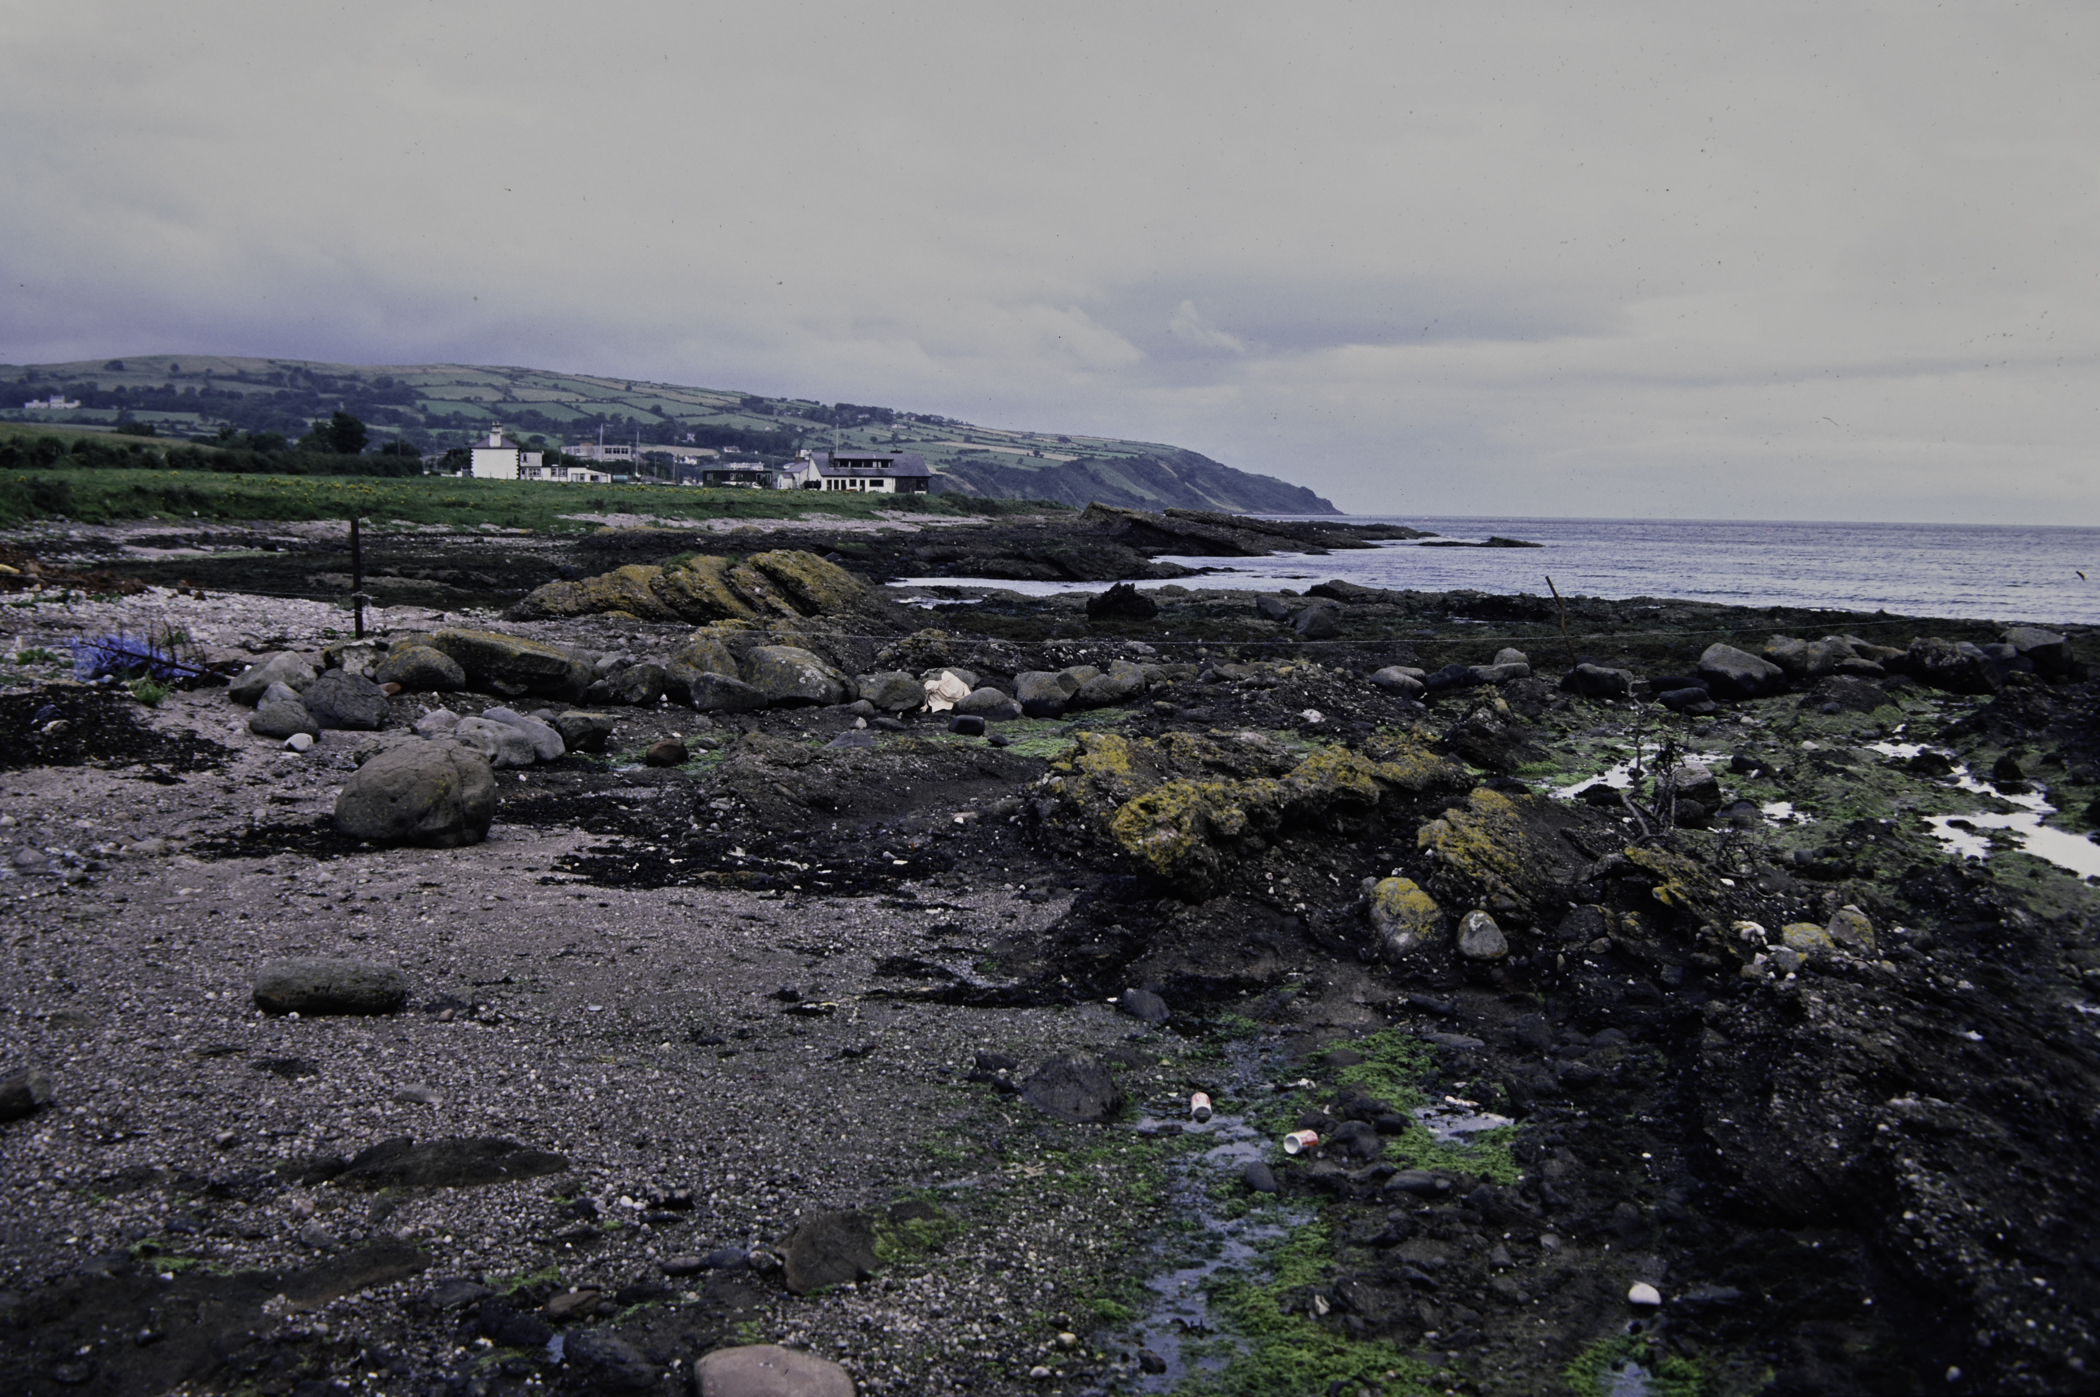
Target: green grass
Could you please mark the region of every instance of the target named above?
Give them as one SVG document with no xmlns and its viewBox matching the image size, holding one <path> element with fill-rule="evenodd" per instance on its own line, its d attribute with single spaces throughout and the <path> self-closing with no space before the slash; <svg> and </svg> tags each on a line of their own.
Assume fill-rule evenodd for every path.
<svg viewBox="0 0 2100 1397">
<path fill-rule="evenodd" d="M 1697 1363 L 1670 1354 L 1657 1358 L 1647 1340 L 1620 1334 L 1596 1341 L 1583 1350 L 1562 1372 L 1569 1387 L 1578 1397 L 1608 1397 L 1614 1388 L 1611 1381 L 1614 1365 L 1626 1360 L 1638 1362 L 1648 1377 L 1647 1391 L 1655 1397 L 1700 1397 L 1705 1388 L 1704 1374 Z"/>
<path fill-rule="evenodd" d="M 233 475 L 190 470 L 54 468 L 0 472 L 0 526 L 59 515 L 86 524 L 135 519 L 282 520 L 342 519 L 354 515 L 375 521 L 572 533 L 593 531 L 598 523 L 565 517 L 590 512 L 646 515 L 671 523 L 719 519 L 865 520 L 884 512 L 949 516 L 982 512 L 982 501 L 969 510 L 934 495 L 857 495 L 807 491 L 712 490 L 658 485 L 595 487 L 435 476 L 406 477 Z"/>
<path fill-rule="evenodd" d="M 169 686 L 150 678 L 139 678 L 130 684 L 129 689 L 134 698 L 144 706 L 157 707 L 171 691 Z"/>
<path fill-rule="evenodd" d="M 1326 1276 L 1333 1245 L 1326 1224 L 1314 1222 L 1265 1247 L 1259 1268 L 1265 1279 L 1222 1273 L 1209 1282 L 1212 1312 L 1240 1345 L 1220 1372 L 1192 1374 L 1175 1389 L 1189 1397 L 1297 1397 L 1328 1392 L 1337 1382 L 1390 1394 L 1427 1389 L 1433 1371 L 1426 1363 L 1402 1355 L 1391 1342 L 1351 1340 L 1284 1303 Z"/>
</svg>

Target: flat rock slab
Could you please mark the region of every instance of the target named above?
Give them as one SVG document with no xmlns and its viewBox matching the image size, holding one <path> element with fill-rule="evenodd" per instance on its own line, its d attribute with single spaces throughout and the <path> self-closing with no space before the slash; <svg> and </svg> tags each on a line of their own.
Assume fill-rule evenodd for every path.
<svg viewBox="0 0 2100 1397">
<path fill-rule="evenodd" d="M 876 1263 L 873 1228 L 867 1218 L 855 1210 L 809 1214 L 800 1221 L 784 1247 L 784 1278 L 789 1291 L 801 1295 L 872 1276 Z"/>
<path fill-rule="evenodd" d="M 359 1248 L 283 1277 L 279 1290 L 296 1309 L 311 1310 L 361 1290 L 390 1284 L 422 1272 L 430 1260 L 417 1248 L 405 1242 L 390 1239 Z"/>
<path fill-rule="evenodd" d="M 496 1137 L 447 1138 L 416 1145 L 410 1137 L 397 1137 L 377 1143 L 354 1157 L 336 1182 L 362 1187 L 466 1187 L 519 1180 L 565 1172 L 571 1167 L 567 1158 Z"/>
<path fill-rule="evenodd" d="M 749 1345 L 714 1350 L 698 1360 L 693 1369 L 699 1397 L 854 1397 L 855 1385 L 844 1369 L 835 1363 L 805 1352 L 772 1345 Z"/>
<path fill-rule="evenodd" d="M 1084 1053 L 1065 1053 L 1050 1058 L 1021 1084 L 1021 1096 L 1033 1106 L 1051 1116 L 1072 1123 L 1103 1122 L 1113 1118 L 1122 1108 L 1123 1096 L 1106 1067 L 1095 1058 Z"/>
<path fill-rule="evenodd" d="M 342 1014 L 384 1014 L 398 1011 L 407 999 L 407 984 L 399 969 L 374 962 L 304 957 L 267 963 L 258 975 L 252 991 L 254 1003 L 268 1014 L 299 1013 L 305 1015 Z"/>
</svg>

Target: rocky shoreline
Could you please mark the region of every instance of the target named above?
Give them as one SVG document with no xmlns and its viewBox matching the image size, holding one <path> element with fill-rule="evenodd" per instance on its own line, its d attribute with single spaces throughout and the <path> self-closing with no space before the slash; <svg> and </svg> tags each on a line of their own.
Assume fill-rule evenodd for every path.
<svg viewBox="0 0 2100 1397">
<path fill-rule="evenodd" d="M 2081 1390 L 2093 1362 L 2098 860 L 2100 649 L 2093 636 L 1963 621 L 1629 600 L 1314 588 L 1305 597 L 1168 586 L 1087 596 L 870 586 L 918 570 L 928 540 L 780 529 L 735 542 L 622 531 L 557 545 L 426 539 L 431 568 L 480 549 L 497 584 L 386 605 L 361 646 L 338 607 L 180 576 L 125 597 L 61 583 L 14 593 L 0 729 L 10 979 L 4 1026 L 0 1350 L 23 1392 L 693 1392 L 783 1391 L 728 1367 L 785 1345 L 860 1392 L 2052 1392 Z M 1262 548 L 1257 527 L 1120 512 L 1078 553 L 998 525 L 947 562 L 969 576 L 995 541 L 1020 565 L 1138 577 L 1200 529 Z M 77 683 L 70 641 L 181 629 L 197 669 L 143 704 L 124 682 Z M 12 540 L 51 574 L 205 567 L 212 554 L 82 530 Z M 215 566 L 270 560 L 254 532 Z"/>
</svg>

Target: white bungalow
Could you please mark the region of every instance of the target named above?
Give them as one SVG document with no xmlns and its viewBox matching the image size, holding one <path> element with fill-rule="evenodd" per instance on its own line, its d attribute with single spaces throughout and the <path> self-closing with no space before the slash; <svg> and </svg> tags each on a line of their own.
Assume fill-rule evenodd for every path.
<svg viewBox="0 0 2100 1397">
<path fill-rule="evenodd" d="M 487 439 L 473 445 L 471 473 L 475 479 L 536 480 L 542 478 L 543 452 L 529 450 L 504 436 L 499 422 L 491 425 Z"/>
</svg>

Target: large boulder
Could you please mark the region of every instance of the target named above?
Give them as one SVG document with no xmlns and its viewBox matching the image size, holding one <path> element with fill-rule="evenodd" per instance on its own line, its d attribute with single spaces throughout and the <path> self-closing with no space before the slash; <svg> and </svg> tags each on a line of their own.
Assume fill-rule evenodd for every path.
<svg viewBox="0 0 2100 1397">
<path fill-rule="evenodd" d="M 521 714 L 507 707 L 498 706 L 485 709 L 482 715 L 484 720 L 509 726 L 524 734 L 532 746 L 536 760 L 544 762 L 559 759 L 568 748 L 562 733 L 555 726 Z"/>
<path fill-rule="evenodd" d="M 373 731 L 383 726 L 388 712 L 387 695 L 378 683 L 348 669 L 339 668 L 326 671 L 307 687 L 302 696 L 305 707 L 322 729 Z"/>
<path fill-rule="evenodd" d="M 848 1372 L 836 1363 L 807 1352 L 768 1344 L 716 1348 L 695 1361 L 693 1369 L 697 1397 L 855 1397 L 856 1387 Z"/>
<path fill-rule="evenodd" d="M 450 741 L 405 744 L 376 756 L 352 773 L 336 803 L 335 820 L 338 830 L 349 837 L 387 844 L 411 843 L 434 847 L 455 847 L 482 841 L 493 819 L 496 801 L 493 769 L 483 754 Z"/>
<path fill-rule="evenodd" d="M 744 658 L 743 680 L 764 695 L 770 705 L 830 705 L 847 701 L 852 695 L 852 686 L 847 677 L 811 651 L 794 646 L 769 645 L 753 647 Z"/>
<path fill-rule="evenodd" d="M 569 710 L 555 716 L 551 724 L 559 734 L 567 751 L 604 752 L 614 729 L 614 721 L 610 715 L 587 711 Z"/>
<path fill-rule="evenodd" d="M 447 629 L 430 636 L 430 645 L 458 662 L 470 683 L 509 697 L 533 692 L 570 701 L 581 699 L 594 678 L 592 661 L 567 648 L 481 630 Z"/>
<path fill-rule="evenodd" d="M 1135 663 L 1117 659 L 1106 673 L 1098 674 L 1084 681 L 1068 701 L 1068 706 L 1078 708 L 1103 707 L 1123 702 L 1140 694 L 1145 690 L 1147 681 L 1143 669 Z"/>
<path fill-rule="evenodd" d="M 1338 633 L 1337 617 L 1339 608 L 1331 604 L 1319 604 L 1304 608 L 1290 619 L 1291 628 L 1303 639 L 1316 641 L 1334 638 Z"/>
<path fill-rule="evenodd" d="M 736 655 L 722 633 L 711 628 L 696 632 L 663 664 L 666 691 L 675 695 L 687 693 L 699 675 L 710 673 L 735 678 L 741 676 Z"/>
<path fill-rule="evenodd" d="M 1015 696 L 1026 716 L 1038 718 L 1054 718 L 1062 716 L 1069 701 L 1081 686 L 1082 681 L 1071 680 L 1068 672 L 1027 671 L 1015 676 Z"/>
<path fill-rule="evenodd" d="M 295 691 L 302 691 L 317 678 L 316 671 L 305 657 L 294 652 L 282 651 L 270 654 L 248 667 L 229 684 L 228 693 L 234 701 L 247 705 L 255 705 L 272 683 L 284 683 Z"/>
<path fill-rule="evenodd" d="M 1484 910 L 1476 910 L 1466 915 L 1457 931 L 1456 946 L 1460 955 L 1469 960 L 1485 962 L 1506 959 L 1511 951 L 1506 937 L 1492 916 Z"/>
<path fill-rule="evenodd" d="M 1050 1058 L 1020 1084 L 1021 1098 L 1046 1114 L 1071 1123 L 1105 1122 L 1112 1119 L 1120 1112 L 1124 1098 L 1108 1069 L 1097 1059 L 1086 1053 L 1068 1052 Z"/>
<path fill-rule="evenodd" d="M 1424 692 L 1426 672 L 1415 667 L 1393 665 L 1380 668 L 1369 677 L 1373 685 L 1398 696 L 1410 698 L 1417 698 Z"/>
<path fill-rule="evenodd" d="M 910 673 L 903 671 L 887 671 L 862 677 L 858 685 L 861 696 L 879 710 L 892 713 L 908 711 L 924 706 L 926 695 L 924 683 Z"/>
<path fill-rule="evenodd" d="M 2038 673 L 2051 677 L 2070 673 L 2073 664 L 2068 640 L 2062 634 L 2036 627 L 2020 626 L 2008 629 L 2001 635 L 2001 642 L 2011 647 L 2017 655 L 2031 662 Z"/>
<path fill-rule="evenodd" d="M 330 1014 L 351 1015 L 389 1014 L 398 1011 L 407 1000 L 407 983 L 398 968 L 375 962 L 300 956 L 267 963 L 259 971 L 251 991 L 255 1006 L 270 1014 L 298 1013 L 305 1016 Z"/>
<path fill-rule="evenodd" d="M 989 721 L 1009 721 L 1023 716 L 1022 706 L 1009 695 L 997 688 L 987 686 L 974 689 L 954 704 L 954 712 L 959 715 L 982 717 Z"/>
<path fill-rule="evenodd" d="M 804 616 L 834 615 L 852 610 L 866 598 L 870 588 L 850 573 L 818 555 L 802 550 L 775 550 L 751 556 L 748 563 L 772 580 L 793 604 L 794 610 Z"/>
<path fill-rule="evenodd" d="M 465 671 L 459 663 L 444 652 L 424 644 L 413 644 L 392 650 L 370 674 L 376 683 L 399 683 L 405 691 L 447 692 L 462 688 L 466 681 Z"/>
<path fill-rule="evenodd" d="M 627 666 L 607 676 L 603 682 L 607 698 L 613 702 L 629 706 L 644 706 L 655 704 L 666 692 L 668 678 L 665 668 L 652 662 L 642 662 Z"/>
<path fill-rule="evenodd" d="M 282 700 L 262 704 L 250 718 L 247 725 L 252 734 L 270 739 L 282 740 L 299 733 L 318 737 L 321 731 L 320 725 L 302 703 Z"/>
<path fill-rule="evenodd" d="M 704 671 L 693 679 L 689 691 L 691 707 L 702 713 L 753 711 L 767 707 L 769 700 L 764 692 L 739 678 Z"/>
<path fill-rule="evenodd" d="M 1562 688 L 1581 697 L 1605 699 L 1629 697 L 1634 677 L 1626 670 L 1585 662 L 1578 664 L 1565 675 L 1561 684 Z"/>
<path fill-rule="evenodd" d="M 1762 697 L 1783 691 L 1786 684 L 1786 672 L 1774 662 L 1721 643 L 1714 643 L 1701 654 L 1697 676 L 1707 681 L 1711 694 L 1719 698 L 1736 700 Z"/>
<path fill-rule="evenodd" d="M 533 766 L 538 758 L 531 736 L 508 723 L 482 718 L 463 718 L 451 729 L 451 740 L 474 749 L 496 769 L 513 769 Z"/>
<path fill-rule="evenodd" d="M 1911 676 L 1933 688 L 1952 693 L 1978 695 L 1995 693 L 2001 684 L 2000 667 L 1978 647 L 1968 642 L 1952 642 L 1936 637 L 1920 637 L 1913 640 L 1906 654 L 1896 664 Z"/>
</svg>

